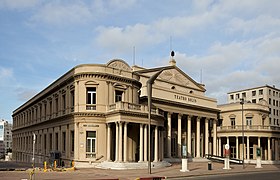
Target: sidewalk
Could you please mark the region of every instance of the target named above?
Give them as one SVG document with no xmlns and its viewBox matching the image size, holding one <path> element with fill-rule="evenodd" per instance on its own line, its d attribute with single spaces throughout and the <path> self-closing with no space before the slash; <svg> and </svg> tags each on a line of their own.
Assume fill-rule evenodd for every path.
<svg viewBox="0 0 280 180">
<path fill-rule="evenodd" d="M 189 172 L 180 172 L 181 164 L 174 164 L 170 167 L 157 169 L 152 169 L 152 174 L 148 174 L 148 169 L 132 170 L 122 170 L 100 169 L 82 169 L 74 171 L 54 172 L 47 172 L 39 171 L 35 173 L 36 180 L 43 179 L 78 179 L 82 180 L 97 179 L 106 179 L 134 180 L 138 178 L 159 177 L 164 177 L 168 179 L 179 177 L 202 176 L 215 175 L 220 174 L 243 173 L 249 172 L 272 171 L 280 171 L 280 165 L 262 165 L 263 168 L 257 169 L 256 170 L 255 165 L 246 165 L 244 170 L 242 165 L 231 165 L 231 170 L 223 170 L 224 164 L 212 162 L 212 170 L 208 170 L 208 162 L 190 162 L 188 165 Z M 28 171 L 21 172 L 9 171 L 4 172 L 0 172 L 0 177 L 6 177 L 3 179 L 21 179 L 28 178 Z"/>
<path fill-rule="evenodd" d="M 225 170 L 223 169 L 224 165 L 220 163 L 217 163 L 213 162 L 212 165 L 212 170 L 208 170 L 208 163 L 206 162 L 190 162 L 188 165 L 189 172 L 180 172 L 181 166 L 181 164 L 174 164 L 170 167 L 158 169 L 152 169 L 152 174 L 148 174 L 148 170 L 126 170 L 122 171 L 112 170 L 101 170 L 95 169 L 96 174 L 99 174 L 108 175 L 107 177 L 117 178 L 125 180 L 131 180 L 139 178 L 152 177 L 164 177 L 168 179 L 179 177 L 201 176 L 210 175 L 222 174 L 237 173 L 256 172 L 263 171 L 279 171 L 280 169 L 280 165 L 265 165 L 261 166 L 264 168 L 258 168 L 260 169 L 255 168 L 255 165 L 245 165 L 245 166 L 244 170 L 242 165 L 230 165 L 231 169 L 229 170 Z M 85 171 L 92 171 L 90 170 L 81 170 L 81 172 Z"/>
</svg>

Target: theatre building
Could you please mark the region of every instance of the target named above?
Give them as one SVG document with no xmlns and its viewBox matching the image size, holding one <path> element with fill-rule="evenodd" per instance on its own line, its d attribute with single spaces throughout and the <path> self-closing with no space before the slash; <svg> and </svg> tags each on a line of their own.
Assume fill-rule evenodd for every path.
<svg viewBox="0 0 280 180">
<path fill-rule="evenodd" d="M 164 69 L 153 83 L 151 117 L 151 158 L 155 166 L 166 160 L 172 161 L 186 155 L 193 160 L 202 158 L 207 154 L 217 154 L 217 124 L 218 110 L 216 100 L 205 96 L 206 89 L 203 85 L 196 82 L 176 66 L 176 61 L 172 57 L 168 66 L 148 69 L 136 66 L 130 67 L 125 61 L 116 59 L 110 61 L 106 64 L 85 64 L 76 66 L 18 108 L 13 113 L 13 159 L 19 161 L 32 162 L 33 132 L 36 136 L 35 147 L 35 163 L 41 163 L 45 161 L 49 161 L 51 152 L 56 152 L 60 154 L 60 159 L 66 166 L 74 159 L 76 167 L 89 166 L 97 166 L 116 167 L 122 164 L 136 164 L 145 166 L 148 159 L 148 123 L 147 89 L 146 83 L 149 78 L 162 69 Z"/>
</svg>

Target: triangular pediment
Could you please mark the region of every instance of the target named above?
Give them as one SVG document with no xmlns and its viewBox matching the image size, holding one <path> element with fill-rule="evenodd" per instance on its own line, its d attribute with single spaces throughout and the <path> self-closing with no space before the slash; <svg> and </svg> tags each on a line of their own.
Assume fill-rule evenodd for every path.
<svg viewBox="0 0 280 180">
<path fill-rule="evenodd" d="M 189 76 L 181 70 L 176 66 L 166 66 L 168 67 L 163 67 L 165 70 L 157 77 L 157 81 L 158 80 L 164 81 L 168 83 L 182 86 L 187 87 L 192 89 L 196 89 L 201 91 L 205 91 L 205 88 L 200 84 L 195 81 Z M 160 70 L 162 68 L 156 68 L 154 69 L 148 69 L 137 72 L 143 76 L 150 77 Z"/>
</svg>

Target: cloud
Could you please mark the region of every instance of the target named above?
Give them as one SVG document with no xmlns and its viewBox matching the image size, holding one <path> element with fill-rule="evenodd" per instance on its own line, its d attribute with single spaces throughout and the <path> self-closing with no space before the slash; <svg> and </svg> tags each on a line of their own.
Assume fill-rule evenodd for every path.
<svg viewBox="0 0 280 180">
<path fill-rule="evenodd" d="M 37 5 L 38 4 L 38 0 L 1 0 L 0 3 L 0 8 L 17 9 L 24 9 L 33 7 Z"/>
<path fill-rule="evenodd" d="M 202 69 L 202 75 L 203 83 L 205 83 L 208 95 L 218 99 L 220 103 L 226 103 L 226 93 L 230 91 L 264 85 L 267 84 L 276 84 L 280 82 L 280 77 L 278 65 L 280 61 L 280 52 L 277 50 L 280 45 L 280 38 L 278 34 L 270 34 L 265 36 L 245 41 L 224 43 L 218 42 L 213 43 L 208 49 L 207 53 L 204 55 L 188 55 L 184 53 L 176 52 L 176 57 L 177 65 L 193 78 L 198 81 L 200 80 L 200 70 Z"/>
<path fill-rule="evenodd" d="M 34 96 L 37 92 L 36 90 L 23 88 L 20 88 L 16 90 L 17 94 L 17 99 L 22 102 L 24 102 L 28 100 Z"/>
<path fill-rule="evenodd" d="M 159 34 L 156 34 L 149 26 L 142 24 L 137 24 L 133 26 L 126 26 L 125 28 L 115 27 L 100 27 L 96 30 L 99 34 L 97 38 L 96 39 L 97 43 L 101 46 L 113 49 L 115 49 L 115 51 L 124 51 L 125 49 L 129 49 L 129 50 L 135 45 L 139 47 L 144 47 L 142 46 L 154 44 L 160 42 L 162 39 Z"/>
<path fill-rule="evenodd" d="M 50 2 L 39 8 L 37 12 L 30 18 L 29 23 L 33 24 L 42 23 L 49 25 L 57 25 L 61 26 L 71 24 L 80 24 L 88 22 L 93 16 L 89 8 L 85 3 L 78 1 L 74 2 L 76 3 L 63 3 L 65 4 L 58 2 Z"/>
<path fill-rule="evenodd" d="M 227 31 L 231 33 L 242 33 L 245 35 L 249 35 L 252 33 L 269 33 L 275 30 L 278 31 L 280 28 L 280 19 L 266 15 L 261 15 L 253 19 L 247 20 L 239 18 L 234 18 L 228 23 L 228 27 L 226 27 Z"/>
<path fill-rule="evenodd" d="M 5 82 L 7 82 L 11 79 L 13 79 L 13 69 L 9 68 L 0 67 L 0 82 L 1 84 Z"/>
<path fill-rule="evenodd" d="M 171 35 L 174 37 L 183 38 L 192 33 L 198 30 L 204 30 L 204 28 L 218 20 L 217 14 L 207 12 L 201 15 L 190 16 L 178 17 L 178 16 L 167 18 L 163 18 L 153 22 L 149 24 L 138 23 L 134 25 L 128 25 L 124 27 L 113 26 L 107 27 L 103 26 L 99 26 L 96 30 L 97 34 L 96 40 L 97 44 L 114 51 L 121 51 L 125 49 L 130 49 L 134 46 L 140 47 L 151 46 L 161 43 L 167 39 Z"/>
</svg>

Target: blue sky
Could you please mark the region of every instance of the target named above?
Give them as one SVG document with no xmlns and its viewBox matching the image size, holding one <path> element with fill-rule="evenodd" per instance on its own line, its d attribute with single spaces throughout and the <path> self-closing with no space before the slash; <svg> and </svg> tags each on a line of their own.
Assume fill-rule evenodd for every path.
<svg viewBox="0 0 280 180">
<path fill-rule="evenodd" d="M 11 112 L 77 64 L 87 63 L 106 63 L 113 58 L 121 58 L 133 66 L 133 47 L 135 47 L 135 61 L 137 65 L 148 67 L 168 65 L 171 43 L 176 55 L 177 66 L 197 81 L 201 79 L 206 86 L 208 96 L 218 99 L 219 104 L 226 103 L 226 93 L 235 90 L 268 84 L 280 88 L 280 75 L 279 71 L 280 55 L 280 15 L 279 11 L 280 1 L 276 0 L 186 0 L 163 0 L 159 1 L 141 0 L 79 0 L 0 0 L 0 119 L 11 120 Z M 202 70 L 202 79 L 200 76 Z"/>
</svg>

